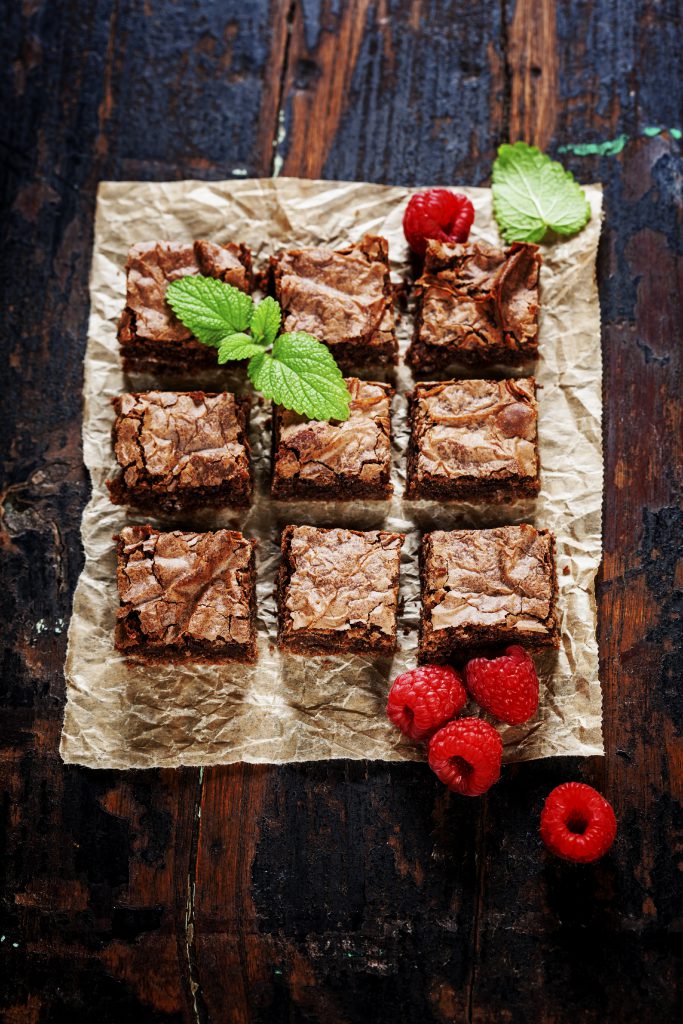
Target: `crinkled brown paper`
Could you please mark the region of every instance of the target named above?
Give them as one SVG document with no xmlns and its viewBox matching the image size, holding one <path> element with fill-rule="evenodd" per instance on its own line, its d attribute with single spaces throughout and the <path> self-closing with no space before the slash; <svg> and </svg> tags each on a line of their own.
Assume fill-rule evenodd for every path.
<svg viewBox="0 0 683 1024">
<path fill-rule="evenodd" d="M 150 239 L 244 241 L 260 262 L 281 246 L 347 243 L 370 231 L 388 237 L 394 278 L 400 280 L 408 266 L 400 219 L 411 189 L 363 184 L 280 178 L 220 182 L 102 183 L 99 189 L 90 287 L 91 311 L 85 366 L 84 456 L 94 489 L 81 523 L 86 562 L 75 593 L 66 665 L 67 702 L 60 750 L 65 761 L 101 768 L 206 765 L 239 761 L 280 763 L 334 758 L 417 760 L 424 755 L 388 724 L 384 708 L 390 681 L 398 672 L 415 665 L 419 598 L 416 554 L 421 529 L 527 521 L 552 529 L 558 538 L 562 649 L 538 657 L 542 693 L 539 713 L 529 725 L 502 728 L 507 762 L 565 754 L 586 755 L 603 753 L 593 581 L 600 561 L 602 484 L 600 319 L 594 269 L 601 221 L 601 189 L 587 186 L 593 219 L 577 236 L 543 247 L 539 378 L 542 485 L 539 500 L 512 508 L 402 502 L 407 392 L 413 383 L 405 366 L 398 370 L 394 417 L 395 495 L 390 504 L 332 503 L 277 506 L 267 498 L 270 403 L 254 403 L 251 434 L 258 486 L 253 509 L 241 513 L 209 514 L 172 525 L 210 527 L 229 524 L 258 539 L 259 661 L 254 665 L 129 667 L 113 647 L 113 629 L 118 604 L 113 537 L 127 522 L 151 521 L 109 503 L 105 481 L 114 471 L 110 437 L 113 396 L 127 390 L 192 382 L 125 378 L 119 364 L 115 326 L 125 297 L 124 263 L 130 244 Z M 401 579 L 402 612 L 400 650 L 389 667 L 358 656 L 316 657 L 281 654 L 275 645 L 274 574 L 279 560 L 278 533 L 286 522 L 390 529 L 406 532 Z M 498 242 L 489 189 L 462 189 L 477 209 L 473 237 Z M 235 387 L 234 368 L 202 383 L 215 389 Z M 405 315 L 399 329 L 402 349 L 408 344 L 412 318 Z"/>
</svg>

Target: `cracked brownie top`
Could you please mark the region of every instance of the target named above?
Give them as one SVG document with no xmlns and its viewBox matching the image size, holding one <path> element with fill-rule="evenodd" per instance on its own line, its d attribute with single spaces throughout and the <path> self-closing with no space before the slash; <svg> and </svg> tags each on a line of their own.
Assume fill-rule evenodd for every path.
<svg viewBox="0 0 683 1024">
<path fill-rule="evenodd" d="M 182 341 L 191 338 L 192 334 L 175 316 L 165 300 L 166 291 L 170 282 L 185 276 L 197 274 L 218 278 L 245 291 L 251 290 L 250 257 L 244 246 L 231 243 L 222 245 L 199 239 L 193 243 L 180 243 L 164 241 L 140 242 L 130 248 L 126 265 L 127 277 L 127 307 L 135 316 L 136 335 L 155 341 Z"/>
<path fill-rule="evenodd" d="M 556 608 L 557 586 L 554 559 L 554 541 L 551 532 L 524 524 L 481 530 L 434 531 L 424 536 L 422 564 L 424 624 L 426 631 L 422 639 L 427 641 L 448 630 L 463 641 L 479 637 L 500 643 L 509 636 L 518 642 L 556 643 L 558 632 Z"/>
<path fill-rule="evenodd" d="M 442 479 L 459 479 L 464 477 L 481 480 L 514 476 L 537 478 L 538 472 L 536 386 L 532 377 L 497 381 L 479 379 L 417 384 L 411 401 L 412 443 L 414 450 L 416 483 L 425 475 Z"/>
<path fill-rule="evenodd" d="M 249 472 L 249 459 L 245 441 L 244 401 L 229 393 L 212 394 L 200 392 L 151 392 L 120 395 L 115 399 L 114 450 L 128 488 L 149 484 L 170 491 L 222 486 L 229 479 Z"/>
<path fill-rule="evenodd" d="M 394 365 L 397 358 L 393 287 L 390 280 L 387 242 L 383 237 L 367 235 L 360 242 L 338 249 L 316 247 L 284 251 L 270 259 L 275 294 L 282 307 L 285 331 L 308 331 L 330 346 L 340 366 Z"/>
<path fill-rule="evenodd" d="M 408 355 L 409 361 L 417 372 L 442 369 L 450 363 L 461 362 L 473 365 L 488 365 L 498 362 L 516 365 L 536 357 L 538 352 L 539 275 L 541 260 L 537 246 L 518 242 L 503 250 L 480 241 L 466 244 L 447 244 L 433 241 L 428 244 L 423 276 L 418 281 L 419 305 L 415 336 Z"/>
<path fill-rule="evenodd" d="M 248 646 L 253 643 L 254 631 L 251 606 L 253 590 L 253 543 L 235 531 L 221 530 L 210 533 L 180 532 L 160 532 L 149 526 L 123 527 L 118 540 L 118 586 L 121 605 L 118 615 L 116 643 L 120 650 L 140 649 L 143 654 L 163 651 L 168 648 L 202 649 L 214 653 L 232 645 Z"/>
<path fill-rule="evenodd" d="M 400 554 L 404 538 L 401 534 L 379 531 L 357 531 L 338 528 L 324 529 L 307 526 L 288 526 L 283 533 L 283 558 L 280 593 L 281 636 L 285 641 L 307 634 L 330 638 L 329 643 L 337 648 L 346 638 L 363 638 L 371 645 L 375 640 L 381 644 L 395 640 Z"/>
</svg>

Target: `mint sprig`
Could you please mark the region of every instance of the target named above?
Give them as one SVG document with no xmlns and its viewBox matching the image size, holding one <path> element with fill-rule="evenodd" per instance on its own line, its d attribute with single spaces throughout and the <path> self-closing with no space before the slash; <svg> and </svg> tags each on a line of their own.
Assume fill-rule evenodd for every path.
<svg viewBox="0 0 683 1024">
<path fill-rule="evenodd" d="M 549 230 L 564 235 L 572 235 L 582 229 L 590 218 L 590 206 L 583 190 L 568 170 L 535 147 L 519 141 L 512 145 L 504 144 L 499 147 L 492 174 L 493 211 L 501 233 L 506 241 L 540 242 Z"/>
<path fill-rule="evenodd" d="M 217 363 L 248 359 L 247 373 L 254 387 L 279 405 L 315 420 L 346 420 L 349 416 L 349 392 L 341 372 L 330 350 L 315 337 L 304 332 L 280 333 L 281 310 L 278 302 L 269 296 L 256 305 L 251 297 L 232 286 L 213 278 L 198 276 L 186 276 L 170 283 L 166 293 L 166 300 L 178 318 L 201 343 L 217 348 Z"/>
<path fill-rule="evenodd" d="M 279 333 L 281 321 L 281 310 L 278 302 L 270 297 L 266 297 L 255 307 L 250 327 L 252 336 L 261 344 L 269 345 L 273 344 Z"/>
</svg>

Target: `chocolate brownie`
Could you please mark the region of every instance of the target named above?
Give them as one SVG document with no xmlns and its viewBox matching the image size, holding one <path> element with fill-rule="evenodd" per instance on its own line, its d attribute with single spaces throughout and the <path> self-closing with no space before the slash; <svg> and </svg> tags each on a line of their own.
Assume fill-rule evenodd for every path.
<svg viewBox="0 0 683 1024">
<path fill-rule="evenodd" d="M 431 240 L 428 244 L 423 274 L 417 283 L 418 306 L 413 340 L 406 359 L 417 375 L 445 371 L 451 364 L 466 364 L 477 368 L 499 363 L 515 367 L 538 358 L 539 277 L 541 258 L 536 245 L 516 243 L 505 249 L 495 248 L 483 242 L 453 245 Z"/>
<path fill-rule="evenodd" d="M 127 301 L 118 328 L 118 338 L 125 371 L 163 371 L 191 372 L 216 365 L 216 350 L 199 342 L 177 318 L 164 299 L 168 284 L 184 276 L 199 274 L 220 279 L 246 292 L 252 289 L 251 254 L 245 246 L 231 243 L 223 245 L 198 239 L 193 244 L 159 241 L 138 243 L 130 249 L 126 266 L 127 278 Z"/>
<path fill-rule="evenodd" d="M 273 407 L 273 460 L 272 497 L 280 499 L 325 499 L 330 500 L 385 499 L 393 492 L 390 480 L 391 464 L 390 410 L 393 389 L 389 384 L 363 381 L 349 377 L 346 381 L 351 396 L 350 417 L 345 421 L 312 421 L 281 407 Z"/>
<path fill-rule="evenodd" d="M 239 533 L 227 530 L 203 533 L 173 531 L 162 532 L 146 525 L 125 527 L 117 539 L 117 578 L 120 600 L 115 633 L 115 647 L 132 659 L 145 662 L 190 660 L 208 662 L 223 660 L 254 661 L 256 656 L 255 545 Z"/>
<path fill-rule="evenodd" d="M 537 443 L 537 416 L 536 385 L 533 377 L 500 381 L 466 380 L 417 384 L 410 400 L 411 435 L 407 455 L 407 479 L 406 496 L 411 499 L 464 500 L 479 502 L 502 502 L 521 497 L 535 496 L 539 490 L 539 461 Z"/>
<path fill-rule="evenodd" d="M 465 652 L 505 644 L 519 643 L 530 649 L 559 646 L 560 634 L 557 606 L 557 584 L 554 537 L 549 531 L 525 524 L 484 530 L 435 531 L 425 535 L 422 542 L 420 564 L 423 602 L 419 643 L 419 659 L 423 662 L 444 662 Z"/>
<path fill-rule="evenodd" d="M 397 357 L 392 285 L 390 280 L 387 242 L 384 238 L 367 235 L 357 244 L 338 249 L 320 247 L 285 251 L 271 258 L 272 287 L 283 311 L 284 331 L 304 331 L 310 333 L 328 345 L 341 369 L 345 372 L 396 365 Z"/>
<path fill-rule="evenodd" d="M 169 512 L 206 507 L 245 506 L 251 502 L 252 478 L 248 437 L 249 400 L 228 393 L 214 394 L 199 392 L 152 392 L 124 394 L 113 399 L 116 416 L 112 434 L 116 460 L 122 471 L 120 475 L 107 483 L 112 501 L 153 511 L 157 508 Z"/>
<path fill-rule="evenodd" d="M 404 537 L 400 534 L 376 531 L 364 532 L 342 529 L 319 529 L 309 526 L 287 526 L 282 535 L 282 556 L 278 584 L 279 647 L 301 653 L 362 653 L 378 655 L 392 654 L 397 644 L 397 615 L 400 555 Z"/>
</svg>

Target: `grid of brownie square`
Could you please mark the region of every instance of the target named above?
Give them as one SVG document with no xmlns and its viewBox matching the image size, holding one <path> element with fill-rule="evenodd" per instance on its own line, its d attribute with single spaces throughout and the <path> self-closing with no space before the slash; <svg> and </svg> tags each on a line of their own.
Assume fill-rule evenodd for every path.
<svg viewBox="0 0 683 1024">
<path fill-rule="evenodd" d="M 390 411 L 393 388 L 387 384 L 348 378 L 346 382 L 351 396 L 349 420 L 341 422 L 312 421 L 282 407 L 275 407 L 273 417 L 272 478 L 272 497 L 280 499 L 319 499 L 345 501 L 355 499 L 384 499 L 391 495 L 391 452 Z"/>
<path fill-rule="evenodd" d="M 127 281 L 126 305 L 118 326 L 118 338 L 125 371 L 160 371 L 192 372 L 217 365 L 215 350 L 199 342 L 177 318 L 164 299 L 169 283 L 185 276 L 199 274 L 216 278 L 247 292 L 252 288 L 251 254 L 245 246 L 231 243 L 225 245 L 199 240 L 193 243 L 180 243 L 160 241 L 139 243 L 130 248 L 126 265 Z"/>
<path fill-rule="evenodd" d="M 175 531 L 163 532 L 148 526 L 123 527 L 117 541 L 117 578 L 120 600 L 115 633 L 115 647 L 129 658 L 145 662 L 194 660 L 209 662 L 225 660 L 252 661 L 256 658 L 256 627 L 254 543 L 237 532 L 226 530 L 203 533 Z"/>
<path fill-rule="evenodd" d="M 108 484 L 112 501 L 145 509 L 171 512 L 208 507 L 247 506 L 253 493 L 248 436 L 249 400 L 229 393 L 177 392 L 150 392 L 119 395 L 114 401 L 116 416 L 112 434 L 115 457 L 122 472 Z"/>
<path fill-rule="evenodd" d="M 482 367 L 496 364 L 520 366 L 538 357 L 539 272 L 541 259 L 536 246 L 517 242 L 505 250 L 484 243 L 452 244 L 429 242 L 427 250 L 423 274 L 417 283 L 418 305 L 413 340 L 406 358 L 417 376 L 443 372 L 454 363 Z"/>
<path fill-rule="evenodd" d="M 285 332 L 304 331 L 310 333 L 328 345 L 343 372 L 395 365 L 398 357 L 393 304 L 393 287 L 390 280 L 387 241 L 381 237 L 365 236 L 360 242 L 336 250 L 324 247 L 290 250 L 271 258 L 271 274 L 275 296 L 282 307 Z"/>
<path fill-rule="evenodd" d="M 390 655 L 397 647 L 397 626 L 399 567 L 403 535 L 389 532 L 315 528 L 310 526 L 287 526 L 282 534 L 280 567 L 278 585 L 278 641 L 281 648 L 301 653 L 364 653 L 370 655 Z"/>
<path fill-rule="evenodd" d="M 256 656 L 254 544 L 235 532 L 165 533 L 149 527 L 126 527 L 118 540 L 120 608 L 116 631 L 117 648 L 146 660 L 177 658 L 251 660 Z M 554 539 L 549 532 L 528 525 L 477 531 L 434 532 L 423 537 L 421 560 L 423 603 L 418 657 L 423 660 L 447 661 L 455 652 L 517 640 L 532 648 L 558 644 Z M 151 392 L 118 397 L 113 435 L 120 475 L 108 484 L 113 501 L 164 512 L 249 504 L 253 484 L 247 440 L 249 400 L 199 392 Z M 468 380 L 418 383 L 410 399 L 411 436 L 407 456 L 406 497 L 497 502 L 538 493 L 537 411 L 534 378 L 502 381 Z M 431 241 L 417 290 L 418 306 L 414 337 L 406 359 L 418 377 L 458 363 L 479 367 L 494 364 L 520 365 L 537 356 L 539 255 L 535 246 L 519 244 L 500 250 L 479 242 L 453 246 Z M 389 654 L 395 649 L 401 534 L 289 526 L 284 530 L 278 587 L 279 645 L 292 651 Z M 271 283 L 283 310 L 285 331 L 306 330 L 327 343 L 342 369 L 394 366 L 398 359 L 386 240 L 368 235 L 359 242 L 336 250 L 323 247 L 292 250 L 271 258 Z M 273 498 L 374 499 L 390 496 L 390 385 L 348 378 L 352 414 L 346 423 L 310 421 L 282 408 L 273 409 Z M 209 274 L 250 292 L 253 282 L 250 253 L 243 245 L 140 243 L 129 250 L 127 304 L 118 328 L 124 369 L 193 371 L 214 365 L 215 353 L 192 337 L 164 302 L 168 283 L 187 274 Z M 224 563 L 229 547 L 239 563 L 232 575 Z"/>
<path fill-rule="evenodd" d="M 559 624 L 557 610 L 557 583 L 553 535 L 548 531 L 524 524 L 484 530 L 435 531 L 425 535 L 422 542 L 420 568 L 423 602 L 419 642 L 419 659 L 423 662 L 442 663 L 467 651 L 486 650 L 490 645 L 521 644 L 530 649 L 559 646 Z"/>
<path fill-rule="evenodd" d="M 407 453 L 407 477 L 406 496 L 410 499 L 457 500 L 480 502 L 501 502 L 523 497 L 534 497 L 539 491 L 536 384 L 533 377 L 498 381 L 476 379 L 417 384 L 410 400 L 410 440 Z"/>
</svg>

